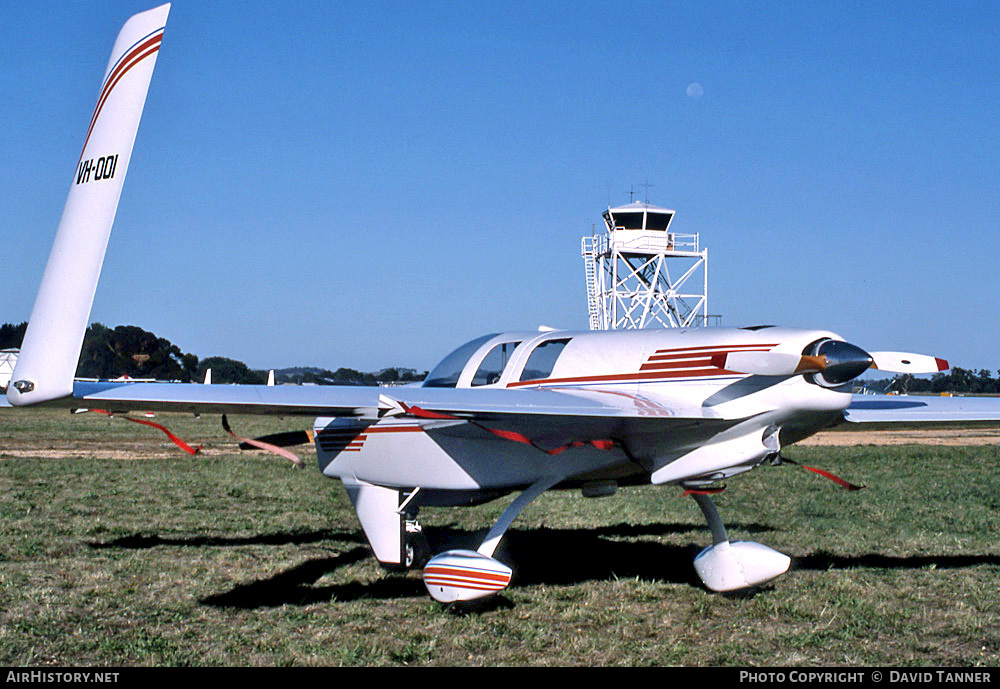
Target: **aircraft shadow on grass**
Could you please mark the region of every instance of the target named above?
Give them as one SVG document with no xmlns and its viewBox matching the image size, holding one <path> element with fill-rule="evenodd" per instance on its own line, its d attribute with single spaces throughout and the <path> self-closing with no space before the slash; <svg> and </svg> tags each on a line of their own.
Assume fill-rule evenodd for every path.
<svg viewBox="0 0 1000 689">
<path fill-rule="evenodd" d="M 93 549 L 114 549 L 137 550 L 163 546 L 190 547 L 228 547 L 252 545 L 303 545 L 325 541 L 363 542 L 363 538 L 358 533 L 324 530 L 317 531 L 262 534 L 256 536 L 238 537 L 199 536 L 191 537 L 163 537 L 157 534 L 134 534 L 103 542 L 89 542 L 89 547 Z"/>
<path fill-rule="evenodd" d="M 590 581 L 629 579 L 703 587 L 689 562 L 705 544 L 673 545 L 640 539 L 705 531 L 703 526 L 675 523 L 671 524 L 620 524 L 596 528 L 564 529 L 543 527 L 511 531 L 497 552 L 498 558 L 515 566 L 517 573 L 515 585 L 571 586 Z M 218 537 L 166 538 L 156 535 L 134 535 L 88 545 L 96 549 L 141 549 L 162 546 L 187 547 L 265 545 L 302 545 L 326 541 L 336 541 L 361 544 L 334 556 L 311 559 L 269 577 L 236 585 L 231 590 L 203 597 L 199 602 L 213 607 L 249 609 L 367 599 L 379 600 L 425 596 L 424 585 L 419 578 L 403 575 L 386 577 L 370 582 L 353 582 L 316 585 L 324 577 L 369 558 L 371 552 L 360 533 L 323 530 L 310 532 L 276 533 L 244 538 Z M 990 555 L 890 556 L 872 553 L 858 556 L 844 556 L 823 551 L 793 559 L 792 569 L 815 571 L 862 568 L 885 569 L 961 568 L 982 565 L 1000 566 L 1000 556 Z M 432 552 L 439 543 L 447 542 L 453 547 L 475 549 L 484 533 L 445 526 L 424 529 Z M 769 526 L 751 523 L 732 525 L 735 533 L 760 533 L 774 530 Z M 478 609 L 514 606 L 506 597 L 499 596 L 479 604 Z"/>
<path fill-rule="evenodd" d="M 921 569 L 931 567 L 942 569 L 966 568 L 982 565 L 1000 566 L 1000 555 L 932 555 L 910 556 L 890 556 L 873 553 L 857 556 L 842 556 L 820 551 L 812 555 L 793 559 L 792 569 L 824 571 L 835 569 L 869 568 L 876 569 Z"/>
<path fill-rule="evenodd" d="M 561 529 L 541 528 L 510 531 L 498 551 L 499 557 L 517 567 L 516 584 L 570 585 L 581 582 L 614 578 L 633 578 L 701 586 L 689 561 L 702 547 L 697 545 L 666 545 L 650 541 L 616 540 L 643 536 L 651 537 L 704 531 L 704 527 L 686 524 L 659 524 L 637 525 L 622 524 L 593 529 Z M 313 559 L 271 577 L 236 586 L 230 591 L 201 598 L 206 605 L 247 609 L 291 604 L 425 596 L 425 587 L 420 579 L 406 576 L 390 577 L 367 583 L 357 582 L 316 586 L 315 582 L 339 568 L 364 560 L 371 554 L 364 545 L 334 557 Z M 442 542 L 453 547 L 475 549 L 483 538 L 483 531 L 473 531 L 448 526 L 424 529 L 432 552 Z M 508 600 L 501 596 L 477 604 L 479 609 L 512 606 Z M 771 531 L 770 527 L 752 524 L 736 527 L 749 532 Z"/>
</svg>

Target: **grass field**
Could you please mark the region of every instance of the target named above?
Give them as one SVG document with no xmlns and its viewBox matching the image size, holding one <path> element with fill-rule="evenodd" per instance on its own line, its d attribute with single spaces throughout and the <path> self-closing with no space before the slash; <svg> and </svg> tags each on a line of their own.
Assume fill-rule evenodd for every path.
<svg viewBox="0 0 1000 689">
<path fill-rule="evenodd" d="M 1000 657 L 1000 447 L 788 447 L 789 458 L 828 469 L 867 488 L 850 493 L 796 466 L 764 467 L 732 481 L 717 502 L 733 539 L 756 539 L 794 557 L 792 571 L 763 588 L 741 595 L 714 595 L 699 585 L 690 560 L 710 539 L 696 505 L 674 488 L 637 487 L 597 501 L 571 492 L 546 493 L 515 522 L 498 555 L 516 569 L 513 587 L 487 605 L 467 611 L 442 607 L 429 599 L 417 573 L 392 576 L 374 562 L 341 485 L 321 476 L 307 447 L 305 470 L 260 453 L 240 453 L 214 419 L 160 415 L 184 440 L 206 444 L 204 455 L 189 458 L 152 429 L 92 415 L 0 409 L 0 663 L 6 665 L 909 665 L 996 666 Z M 432 542 L 480 537 L 510 499 L 470 509 L 424 509 L 420 516 Z M 252 434 L 295 427 L 294 421 L 231 418 L 237 432 Z"/>
</svg>

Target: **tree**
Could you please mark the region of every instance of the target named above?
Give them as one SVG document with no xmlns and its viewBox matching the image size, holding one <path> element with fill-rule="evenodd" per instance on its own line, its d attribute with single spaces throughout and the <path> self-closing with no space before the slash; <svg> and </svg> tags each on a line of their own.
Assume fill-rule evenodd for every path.
<svg viewBox="0 0 1000 689">
<path fill-rule="evenodd" d="M 252 370 L 243 362 L 223 357 L 216 356 L 204 359 L 198 365 L 198 377 L 203 380 L 205 372 L 208 368 L 212 368 L 212 383 L 256 384 L 261 385 L 266 383 L 266 372 Z"/>
<path fill-rule="evenodd" d="M 76 376 L 94 378 L 115 378 L 124 375 L 135 378 L 154 378 L 160 380 L 174 380 L 190 382 L 197 367 L 197 357 L 192 354 L 185 354 L 168 340 L 136 326 L 118 326 L 112 330 L 99 323 L 94 323 L 88 329 L 85 335 Z"/>
<path fill-rule="evenodd" d="M 0 349 L 16 348 L 20 348 L 22 343 L 27 326 L 26 321 L 17 325 L 6 323 L 0 325 Z"/>
</svg>

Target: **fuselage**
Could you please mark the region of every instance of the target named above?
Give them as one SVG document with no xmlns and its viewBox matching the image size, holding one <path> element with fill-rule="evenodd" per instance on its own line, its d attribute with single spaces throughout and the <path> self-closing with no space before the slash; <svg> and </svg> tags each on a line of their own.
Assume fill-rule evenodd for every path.
<svg viewBox="0 0 1000 689">
<path fill-rule="evenodd" d="M 725 329 L 717 328 L 599 331 L 506 332 L 487 335 L 468 342 L 444 358 L 423 383 L 424 388 L 480 389 L 499 396 L 510 390 L 549 390 L 600 401 L 623 411 L 629 417 L 560 425 L 557 419 L 508 421 L 501 417 L 482 424 L 456 418 L 387 417 L 377 422 L 326 418 L 316 419 L 317 445 L 320 464 L 327 475 L 391 486 L 446 491 L 506 490 L 530 484 L 557 465 L 572 483 L 604 482 L 707 483 L 751 468 L 780 448 L 839 421 L 852 396 L 846 390 L 822 386 L 807 375 L 777 376 L 747 375 L 724 368 L 729 352 L 777 352 L 802 355 L 819 341 L 843 339 L 828 331 L 768 327 L 759 329 Z"/>
</svg>

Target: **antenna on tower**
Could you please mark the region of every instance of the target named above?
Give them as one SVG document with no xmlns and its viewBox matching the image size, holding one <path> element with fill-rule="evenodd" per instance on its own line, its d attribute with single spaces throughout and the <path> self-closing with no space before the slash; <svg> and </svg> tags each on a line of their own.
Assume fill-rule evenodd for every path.
<svg viewBox="0 0 1000 689">
<path fill-rule="evenodd" d="M 648 189 L 656 185 L 648 184 L 648 176 L 646 179 L 646 183 L 638 185 L 644 187 L 644 203 L 648 205 L 649 204 Z"/>
</svg>

